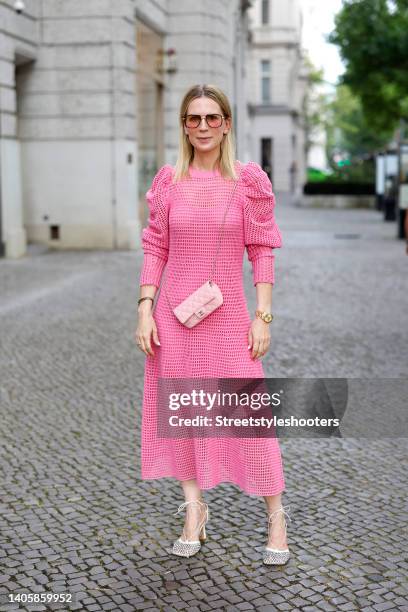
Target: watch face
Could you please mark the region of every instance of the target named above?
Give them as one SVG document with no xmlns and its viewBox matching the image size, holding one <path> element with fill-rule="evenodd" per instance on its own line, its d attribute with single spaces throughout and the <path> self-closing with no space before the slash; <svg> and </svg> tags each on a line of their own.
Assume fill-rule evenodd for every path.
<svg viewBox="0 0 408 612">
<path fill-rule="evenodd" d="M 273 319 L 272 318 L 271 314 L 266 314 L 264 317 L 265 322 L 269 322 Z"/>
</svg>

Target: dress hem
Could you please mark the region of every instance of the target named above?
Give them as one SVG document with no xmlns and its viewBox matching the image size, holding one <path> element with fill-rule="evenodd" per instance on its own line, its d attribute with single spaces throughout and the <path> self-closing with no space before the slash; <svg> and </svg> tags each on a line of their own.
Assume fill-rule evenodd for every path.
<svg viewBox="0 0 408 612">
<path fill-rule="evenodd" d="M 238 487 L 245 493 L 249 495 L 258 496 L 273 496 L 278 495 L 286 490 L 285 486 L 273 492 L 254 492 L 252 489 L 251 491 L 245 488 L 239 483 L 231 479 L 221 479 L 213 484 L 206 486 L 201 486 L 198 482 L 200 490 L 210 490 L 216 487 L 217 485 L 225 483 L 228 484 L 232 484 Z M 164 474 L 166 475 L 154 476 L 141 476 L 141 480 L 157 480 L 163 478 L 172 478 L 180 482 L 193 479 L 197 479 L 197 476 L 195 474 L 189 477 L 185 478 L 180 478 L 174 475 Z"/>
</svg>

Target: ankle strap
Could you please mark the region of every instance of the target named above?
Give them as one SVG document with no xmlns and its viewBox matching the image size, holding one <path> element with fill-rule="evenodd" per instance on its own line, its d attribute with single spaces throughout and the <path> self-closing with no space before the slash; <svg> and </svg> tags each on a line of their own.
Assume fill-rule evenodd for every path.
<svg viewBox="0 0 408 612">
<path fill-rule="evenodd" d="M 291 519 L 288 513 L 289 508 L 290 510 L 290 505 L 286 506 L 282 506 L 271 513 L 269 515 L 269 519 L 271 519 L 276 513 L 281 512 L 289 518 L 290 521 Z"/>
<path fill-rule="evenodd" d="M 282 506 L 271 513 L 269 514 L 268 519 L 268 530 L 269 530 L 272 524 L 278 515 L 278 513 L 282 513 L 285 517 L 286 515 L 290 522 L 291 518 L 289 514 L 288 515 L 288 511 L 290 508 L 289 504 L 288 506 Z M 284 520 L 285 536 L 287 527 L 285 518 L 284 519 Z"/>
<path fill-rule="evenodd" d="M 197 504 L 200 506 L 204 506 L 205 510 L 205 512 L 204 516 L 200 521 L 198 527 L 200 531 L 208 521 L 209 519 L 209 512 L 208 505 L 204 502 L 197 500 L 190 500 L 192 501 L 187 501 L 181 504 L 178 509 L 173 515 L 177 515 L 183 510 L 190 504 Z M 183 529 L 183 534 L 185 538 L 184 529 L 183 527 Z"/>
<path fill-rule="evenodd" d="M 208 505 L 204 502 L 197 500 L 190 500 L 192 501 L 187 501 L 183 503 L 179 506 L 177 511 L 173 514 L 175 515 L 179 514 L 181 512 L 190 504 L 197 504 L 201 506 L 204 506 L 206 513 L 207 521 L 209 513 L 208 509 Z"/>
</svg>

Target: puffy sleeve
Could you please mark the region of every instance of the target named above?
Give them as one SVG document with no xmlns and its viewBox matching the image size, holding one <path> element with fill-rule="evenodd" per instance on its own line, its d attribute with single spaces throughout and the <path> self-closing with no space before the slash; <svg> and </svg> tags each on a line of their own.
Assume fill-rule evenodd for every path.
<svg viewBox="0 0 408 612">
<path fill-rule="evenodd" d="M 245 189 L 244 216 L 244 226 L 245 244 L 248 254 L 248 258 L 252 265 L 253 282 L 254 286 L 259 282 L 266 282 L 274 284 L 274 256 L 273 249 L 282 247 L 282 237 L 274 218 L 275 198 L 269 177 L 259 164 L 251 161 L 246 164 L 242 171 L 242 179 Z"/>
<path fill-rule="evenodd" d="M 153 180 L 150 188 L 146 193 L 146 198 L 149 209 L 148 225 L 142 231 L 142 236 L 141 241 L 144 254 L 139 284 L 142 285 L 154 285 L 158 288 L 163 270 L 168 258 L 169 241 L 168 230 L 168 210 L 169 188 L 171 183 L 172 173 L 172 167 L 167 164 L 160 168 Z"/>
</svg>

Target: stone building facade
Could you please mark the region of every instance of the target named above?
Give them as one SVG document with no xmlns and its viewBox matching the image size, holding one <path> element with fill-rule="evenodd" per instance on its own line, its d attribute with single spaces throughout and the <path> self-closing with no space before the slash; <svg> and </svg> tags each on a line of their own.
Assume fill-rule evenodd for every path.
<svg viewBox="0 0 408 612">
<path fill-rule="evenodd" d="M 252 129 L 248 132 L 248 148 L 252 158 L 260 164 L 268 174 L 276 191 L 299 194 L 306 177 L 305 143 L 305 134 L 303 125 L 302 106 L 307 80 L 306 66 L 303 60 L 301 48 L 301 37 L 302 17 L 300 0 L 286 0 L 282 1 L 258 0 L 249 8 L 249 22 L 250 40 L 247 69 L 249 83 L 248 94 L 249 123 Z"/>
<path fill-rule="evenodd" d="M 255 160 L 269 171 L 275 190 L 291 191 L 302 181 L 302 132 L 299 117 L 302 93 L 299 48 L 299 15 L 297 0 L 268 1 L 268 10 L 260 0 L 203 0 L 199 3 L 187 0 L 24 0 L 24 11 L 16 13 L 14 0 L 0 0 L 0 250 L 7 258 L 25 255 L 28 242 L 41 243 L 55 248 L 136 249 L 140 247 L 140 234 L 147 218 L 145 193 L 155 173 L 162 163 L 175 163 L 178 145 L 178 107 L 184 91 L 195 82 L 215 83 L 225 90 L 233 106 L 237 143 L 237 157 L 242 161 Z M 270 10 L 270 24 L 262 23 L 262 11 Z M 287 169 L 295 161 L 299 170 L 293 177 Z M 267 68 L 269 72 L 269 85 L 265 85 Z M 269 87 L 270 99 L 263 96 Z"/>
</svg>

